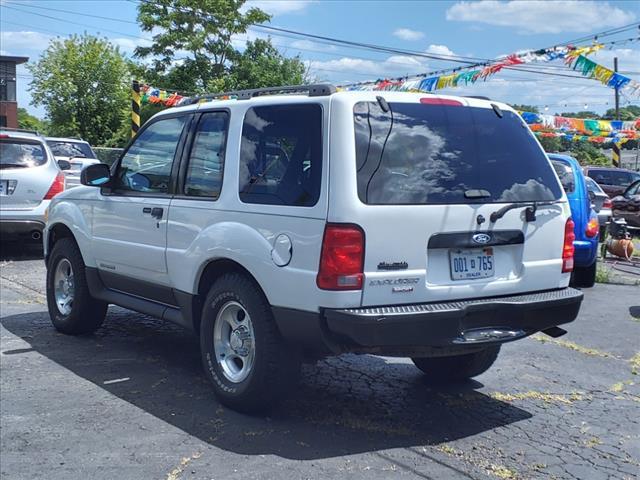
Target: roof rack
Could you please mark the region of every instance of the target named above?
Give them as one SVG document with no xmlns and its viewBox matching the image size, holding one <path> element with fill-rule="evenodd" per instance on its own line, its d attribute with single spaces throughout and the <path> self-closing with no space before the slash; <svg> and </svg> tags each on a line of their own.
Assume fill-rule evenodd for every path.
<svg viewBox="0 0 640 480">
<path fill-rule="evenodd" d="M 307 94 L 311 97 L 320 96 L 327 96 L 337 92 L 336 87 L 330 84 L 312 84 L 308 85 L 285 86 L 260 88 L 208 94 L 192 97 L 189 102 L 184 104 L 187 105 L 209 100 L 222 99 L 226 97 L 233 97 L 238 100 L 248 100 L 254 97 L 260 96 L 284 94 Z"/>
<path fill-rule="evenodd" d="M 36 130 L 7 127 L 0 127 L 0 130 L 15 132 L 24 133 L 29 133 L 37 135 L 41 134 Z"/>
</svg>

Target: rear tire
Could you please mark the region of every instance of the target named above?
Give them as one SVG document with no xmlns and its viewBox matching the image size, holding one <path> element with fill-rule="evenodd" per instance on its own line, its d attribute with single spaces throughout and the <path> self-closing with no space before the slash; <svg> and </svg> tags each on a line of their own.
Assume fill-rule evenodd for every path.
<svg viewBox="0 0 640 480">
<path fill-rule="evenodd" d="M 578 267 L 574 268 L 571 282 L 572 286 L 584 288 L 589 288 L 593 287 L 595 283 L 597 266 L 597 260 L 592 265 L 587 267 Z"/>
<path fill-rule="evenodd" d="M 48 312 L 53 325 L 57 330 L 63 333 L 73 335 L 92 333 L 102 325 L 108 307 L 107 303 L 94 299 L 90 294 L 85 275 L 85 265 L 78 247 L 74 240 L 70 238 L 63 238 L 55 243 L 50 255 L 47 267 L 47 278 L 46 283 Z"/>
<path fill-rule="evenodd" d="M 461 355 L 442 357 L 412 358 L 413 363 L 426 375 L 428 381 L 436 383 L 446 383 L 462 381 L 480 375 L 490 368 L 497 358 L 501 347 L 498 345 L 489 347 L 477 352 Z"/>
<path fill-rule="evenodd" d="M 216 396 L 221 403 L 235 410 L 247 413 L 263 412 L 278 403 L 290 390 L 299 376 L 301 357 L 291 345 L 286 344 L 277 328 L 270 305 L 255 283 L 247 276 L 237 273 L 229 273 L 220 277 L 211 288 L 204 303 L 200 332 L 200 342 L 203 365 L 206 373 L 213 385 Z"/>
</svg>

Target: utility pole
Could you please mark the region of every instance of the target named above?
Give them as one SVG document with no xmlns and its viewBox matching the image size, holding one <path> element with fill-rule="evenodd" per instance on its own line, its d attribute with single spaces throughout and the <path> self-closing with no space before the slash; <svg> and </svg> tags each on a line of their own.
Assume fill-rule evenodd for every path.
<svg viewBox="0 0 640 480">
<path fill-rule="evenodd" d="M 617 86 L 614 90 L 615 92 L 615 116 L 616 120 L 620 120 L 619 103 L 619 90 Z M 614 56 L 614 72 L 618 73 L 618 58 Z"/>
</svg>

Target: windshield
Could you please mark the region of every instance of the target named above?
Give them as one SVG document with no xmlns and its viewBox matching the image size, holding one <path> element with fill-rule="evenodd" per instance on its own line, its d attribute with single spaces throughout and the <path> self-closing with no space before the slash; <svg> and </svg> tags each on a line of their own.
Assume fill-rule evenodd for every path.
<svg viewBox="0 0 640 480">
<path fill-rule="evenodd" d="M 412 103 L 389 103 L 390 110 L 385 113 L 377 102 L 359 102 L 354 107 L 358 196 L 366 204 L 448 204 L 550 201 L 561 198 L 562 191 L 547 158 L 524 123 L 511 111 L 497 112 L 492 109 L 447 105 Z"/>
<path fill-rule="evenodd" d="M 51 150 L 54 156 L 71 157 L 75 157 L 96 158 L 96 157 L 90 146 L 86 143 L 82 142 L 60 141 L 47 140 L 47 143 Z"/>
<path fill-rule="evenodd" d="M 629 186 L 632 183 L 640 178 L 640 174 L 624 171 L 619 171 L 611 169 L 588 169 L 588 176 L 594 179 L 598 184 L 625 187 Z"/>
<path fill-rule="evenodd" d="M 575 189 L 574 175 L 571 166 L 559 160 L 553 160 L 552 158 L 551 162 L 566 193 L 572 193 Z"/>
<path fill-rule="evenodd" d="M 26 140 L 14 139 L 2 139 L 0 142 L 0 168 L 26 168 L 39 166 L 46 163 L 46 155 L 42 144 Z"/>
<path fill-rule="evenodd" d="M 598 184 L 591 178 L 587 176 L 586 175 L 585 179 L 587 187 L 589 191 L 593 191 L 595 193 L 604 193 L 604 192 Z"/>
</svg>

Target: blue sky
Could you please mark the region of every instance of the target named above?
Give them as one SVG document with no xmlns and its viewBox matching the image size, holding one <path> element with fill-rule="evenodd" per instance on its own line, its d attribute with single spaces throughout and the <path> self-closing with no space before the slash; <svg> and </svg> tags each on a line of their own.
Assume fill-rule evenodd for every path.
<svg viewBox="0 0 640 480">
<path fill-rule="evenodd" d="M 428 53 L 490 58 L 522 50 L 541 48 L 640 21 L 640 1 L 591 2 L 587 1 L 508 1 L 488 0 L 479 2 L 461 1 L 266 1 L 247 2 L 272 14 L 271 25 L 304 32 Z M 82 32 L 100 34 L 119 46 L 129 56 L 135 47 L 148 41 L 150 33 L 141 32 L 136 23 L 136 4 L 128 0 L 0 0 L 0 50 L 4 54 L 29 56 L 33 60 L 37 59 L 52 38 Z M 457 65 L 449 62 L 328 45 L 299 38 L 273 36 L 272 41 L 287 56 L 299 55 L 307 63 L 310 75 L 319 80 L 341 83 L 427 72 Z M 504 72 L 474 86 L 443 91 L 447 93 L 485 95 L 510 103 L 528 103 L 548 108 L 549 113 L 580 110 L 584 107 L 601 112 L 613 105 L 613 91 L 593 80 L 520 72 Z M 619 57 L 621 71 L 640 82 L 640 42 L 615 45 L 592 56 L 593 60 L 612 68 L 613 56 Z M 29 104 L 31 99 L 28 91 L 29 73 L 24 66 L 18 72 L 18 102 L 33 113 L 44 117 L 44 111 Z M 239 49 L 247 39 L 265 36 L 263 32 L 252 31 L 234 40 Z M 606 38 L 602 41 L 639 37 L 638 29 Z M 561 62 L 554 62 L 546 72 L 572 74 L 559 69 Z M 94 18 L 86 15 L 112 17 L 120 21 Z"/>
</svg>

